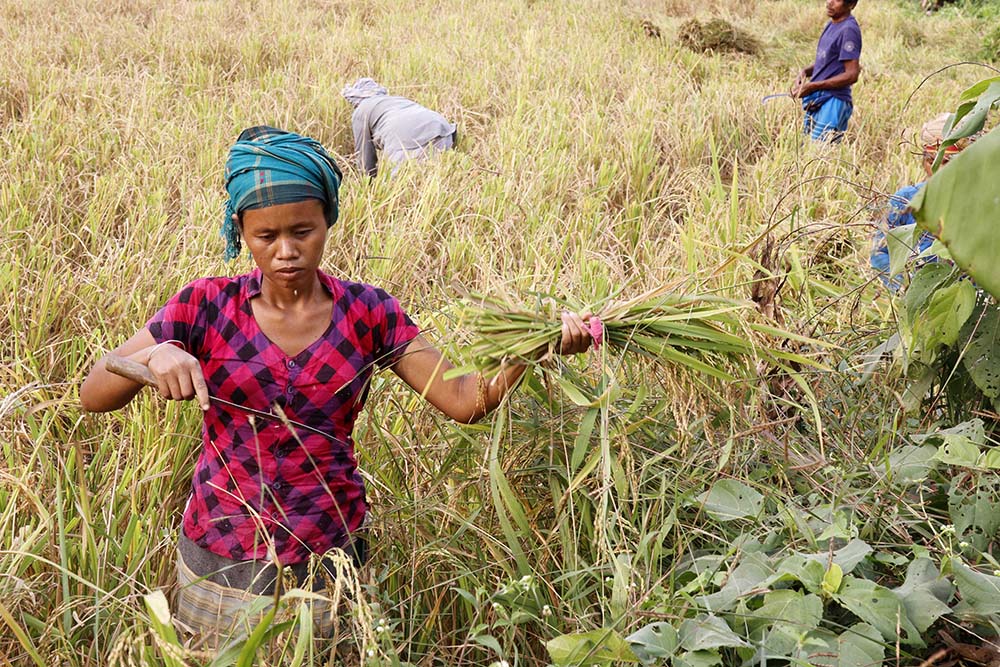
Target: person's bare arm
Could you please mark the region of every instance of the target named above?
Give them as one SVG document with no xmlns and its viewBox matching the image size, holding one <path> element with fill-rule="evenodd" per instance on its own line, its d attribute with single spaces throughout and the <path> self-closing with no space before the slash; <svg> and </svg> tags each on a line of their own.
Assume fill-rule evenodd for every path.
<svg viewBox="0 0 1000 667">
<path fill-rule="evenodd" d="M 147 366 L 157 380 L 160 393 L 166 398 L 176 400 L 186 400 L 197 396 L 199 404 L 203 410 L 208 408 L 209 394 L 198 361 L 191 355 L 172 344 L 158 345 L 149 330 L 143 327 L 127 341 L 110 353 Z M 128 404 L 141 389 L 143 385 L 110 372 L 105 367 L 105 358 L 101 358 L 94 366 L 80 387 L 80 398 L 85 411 L 104 412 L 116 410 Z"/>
<path fill-rule="evenodd" d="M 511 388 L 523 374 L 527 366 L 520 363 L 511 363 L 491 378 L 485 378 L 479 373 L 470 373 L 447 380 L 442 376 L 454 366 L 445 356 L 422 336 L 418 336 L 407 347 L 402 357 L 393 366 L 394 372 L 429 402 L 451 418 L 462 423 L 474 423 L 498 406 Z M 563 318 L 560 354 L 575 354 L 586 350 L 590 344 L 590 333 L 581 316 L 574 313 L 564 313 Z"/>
<path fill-rule="evenodd" d="M 844 62 L 845 72 L 825 80 L 816 82 L 805 82 L 799 86 L 798 98 L 820 90 L 829 90 L 841 88 L 852 85 L 857 82 L 860 72 L 860 65 L 859 60 L 845 60 Z"/>
</svg>

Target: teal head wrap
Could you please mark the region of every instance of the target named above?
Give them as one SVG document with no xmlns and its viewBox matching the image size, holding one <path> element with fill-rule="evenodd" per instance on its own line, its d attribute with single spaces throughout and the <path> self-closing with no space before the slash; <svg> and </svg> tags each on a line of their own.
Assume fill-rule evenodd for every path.
<svg viewBox="0 0 1000 667">
<path fill-rule="evenodd" d="M 267 126 L 258 126 L 244 130 L 230 150 L 225 169 L 226 188 L 229 195 L 221 235 L 226 239 L 225 260 L 240 256 L 241 244 L 239 230 L 232 216 L 248 210 L 312 199 L 323 201 L 327 227 L 332 226 L 338 218 L 338 192 L 342 174 L 336 163 L 319 142 L 313 139 Z"/>
</svg>

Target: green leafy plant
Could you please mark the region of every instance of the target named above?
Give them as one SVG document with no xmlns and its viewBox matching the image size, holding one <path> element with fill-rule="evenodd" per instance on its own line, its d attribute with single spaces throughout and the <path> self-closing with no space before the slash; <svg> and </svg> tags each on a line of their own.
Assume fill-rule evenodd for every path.
<svg viewBox="0 0 1000 667">
<path fill-rule="evenodd" d="M 961 102 L 951 121 L 945 128 L 945 135 L 934 164 L 936 171 L 910 204 L 920 228 L 932 233 L 945 245 L 954 261 L 980 285 L 996 297 L 1000 295 L 1000 234 L 996 234 L 996 222 L 1000 217 L 1000 200 L 995 196 L 1000 160 L 1000 133 L 994 128 L 953 158 L 945 167 L 938 169 L 946 148 L 983 130 L 989 112 L 1000 103 L 1000 77 L 982 80 L 962 93 Z"/>
</svg>

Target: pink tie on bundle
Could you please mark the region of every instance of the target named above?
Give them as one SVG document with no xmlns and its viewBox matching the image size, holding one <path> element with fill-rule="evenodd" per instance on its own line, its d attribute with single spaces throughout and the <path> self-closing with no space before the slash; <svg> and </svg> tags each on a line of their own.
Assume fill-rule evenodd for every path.
<svg viewBox="0 0 1000 667">
<path fill-rule="evenodd" d="M 589 318 L 589 331 L 592 338 L 595 350 L 599 350 L 603 342 L 604 334 L 604 328 L 601 320 L 598 316 L 594 315 Z"/>
</svg>

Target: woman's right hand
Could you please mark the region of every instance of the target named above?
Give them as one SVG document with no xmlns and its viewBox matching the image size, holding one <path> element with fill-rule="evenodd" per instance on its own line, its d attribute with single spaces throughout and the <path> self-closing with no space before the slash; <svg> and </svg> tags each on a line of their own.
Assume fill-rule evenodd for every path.
<svg viewBox="0 0 1000 667">
<path fill-rule="evenodd" d="M 167 343 L 151 347 L 145 363 L 157 382 L 158 390 L 163 397 L 172 400 L 188 400 L 196 397 L 202 410 L 207 410 L 209 406 L 209 394 L 199 362 L 195 357 L 172 344 Z"/>
</svg>

